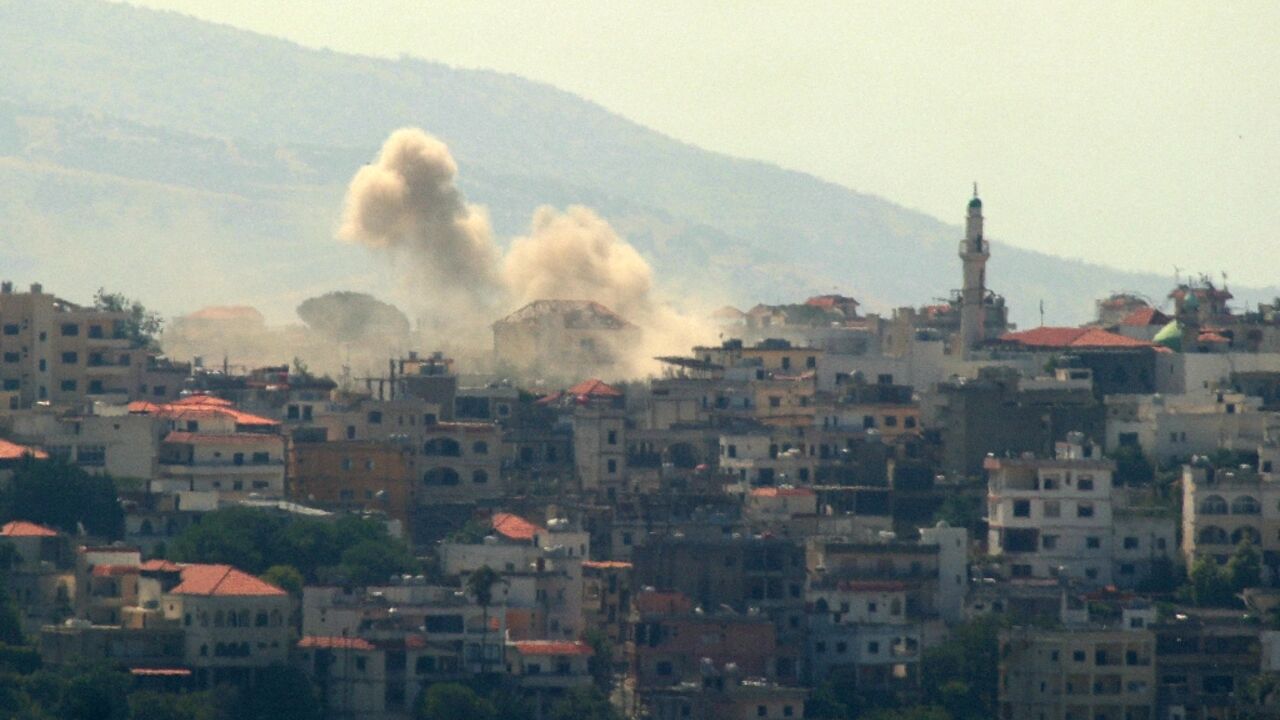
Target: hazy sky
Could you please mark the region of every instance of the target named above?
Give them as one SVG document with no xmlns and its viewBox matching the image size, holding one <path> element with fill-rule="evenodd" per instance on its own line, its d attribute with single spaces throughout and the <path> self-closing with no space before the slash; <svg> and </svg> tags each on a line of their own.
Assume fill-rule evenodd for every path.
<svg viewBox="0 0 1280 720">
<path fill-rule="evenodd" d="M 701 147 L 803 170 L 959 224 L 972 181 L 978 180 L 985 202 L 989 235 L 1021 246 L 1171 275 L 1176 264 L 1186 272 L 1229 273 L 1233 283 L 1280 284 L 1280 117 L 1280 3 L 1272 2 L 867 2 L 557 2 L 392 0 L 275 2 L 256 0 L 144 0 L 138 2 L 334 50 L 391 57 L 406 54 L 459 66 L 507 71 L 573 91 L 652 128 Z"/>
</svg>

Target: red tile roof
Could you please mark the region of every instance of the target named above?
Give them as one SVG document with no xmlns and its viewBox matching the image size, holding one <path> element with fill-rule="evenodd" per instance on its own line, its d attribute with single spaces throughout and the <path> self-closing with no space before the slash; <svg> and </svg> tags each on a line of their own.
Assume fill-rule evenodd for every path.
<svg viewBox="0 0 1280 720">
<path fill-rule="evenodd" d="M 1126 337 L 1121 335 L 1097 328 L 1053 327 L 1041 327 L 1025 331 L 1008 333 L 998 338 L 1001 343 L 1020 346 L 1031 349 L 1082 348 L 1122 349 L 1152 347 L 1151 343 Z"/>
<path fill-rule="evenodd" d="M 56 530 L 31 522 L 20 520 L 16 520 L 5 524 L 0 530 L 0 536 L 5 537 L 55 537 L 59 534 Z"/>
<path fill-rule="evenodd" d="M 1201 343 L 1228 344 L 1230 343 L 1230 339 L 1220 334 L 1213 332 L 1203 332 L 1198 335 L 1197 341 Z"/>
<path fill-rule="evenodd" d="M 94 577 L 109 577 L 136 574 L 140 571 L 139 566 L 131 565 L 124 565 L 102 564 L 93 567 L 91 574 Z"/>
<path fill-rule="evenodd" d="M 613 561 L 583 561 L 581 566 L 585 568 L 606 569 L 632 569 L 633 565 L 629 562 Z"/>
<path fill-rule="evenodd" d="M 544 529 L 512 513 L 499 512 L 492 515 L 491 522 L 493 530 L 508 539 L 520 541 L 531 541 L 536 533 Z"/>
<path fill-rule="evenodd" d="M 298 642 L 297 647 L 303 649 L 335 649 L 365 651 L 371 651 L 375 649 L 374 645 L 363 638 L 332 636 L 305 636 Z"/>
<path fill-rule="evenodd" d="M 519 641 L 510 643 L 520 655 L 537 655 L 541 656 L 556 655 L 582 655 L 589 656 L 594 654 L 592 648 L 584 642 L 578 641 L 565 641 L 532 640 L 528 641 Z"/>
<path fill-rule="evenodd" d="M 48 454 L 40 449 L 14 443 L 0 438 L 0 460 L 17 460 L 27 455 L 29 455 L 37 459 L 48 459 Z"/>
<path fill-rule="evenodd" d="M 575 396 L 593 398 L 618 398 L 623 397 L 624 393 L 616 388 L 598 379 L 592 378 L 579 383 L 568 389 L 567 394 Z"/>
<path fill-rule="evenodd" d="M 152 559 L 144 562 L 139 566 L 141 571 L 154 572 L 181 572 L 182 566 L 176 563 L 161 559 Z"/>
<path fill-rule="evenodd" d="M 184 595 L 219 596 L 282 596 L 286 594 L 284 590 L 229 565 L 213 564 L 192 564 L 181 566 L 181 582 L 169 592 L 173 594 Z"/>
<path fill-rule="evenodd" d="M 157 404 L 138 400 L 127 405 L 128 411 L 134 414 L 151 414 L 177 419 L 207 417 L 231 417 L 238 426 L 266 428 L 278 426 L 280 422 L 235 409 L 228 401 L 210 396 L 197 395 L 183 398 L 173 403 Z"/>
<path fill-rule="evenodd" d="M 1120 322 L 1121 325 L 1130 326 L 1137 326 L 1164 325 L 1171 321 L 1169 317 L 1157 309 L 1150 307 L 1144 307 L 1133 311 L 1123 318 Z"/>
<path fill-rule="evenodd" d="M 192 675 L 192 670 L 185 668 L 130 668 L 129 671 L 131 675 L 143 677 L 187 677 Z"/>
<path fill-rule="evenodd" d="M 811 497 L 817 495 L 812 489 L 806 488 L 791 488 L 764 487 L 752 489 L 751 494 L 754 497 Z"/>
</svg>

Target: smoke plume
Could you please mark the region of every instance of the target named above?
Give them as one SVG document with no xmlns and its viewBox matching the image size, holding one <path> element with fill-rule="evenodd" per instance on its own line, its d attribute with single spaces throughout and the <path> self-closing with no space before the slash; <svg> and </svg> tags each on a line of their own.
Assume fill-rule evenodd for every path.
<svg viewBox="0 0 1280 720">
<path fill-rule="evenodd" d="M 409 295 L 424 313 L 419 326 L 434 335 L 426 341 L 445 344 L 460 337 L 472 338 L 477 346 L 488 346 L 488 325 L 506 313 L 538 299 L 589 300 L 601 303 L 643 328 L 644 347 L 628 348 L 629 362 L 621 371 L 630 375 L 652 371 L 651 355 L 687 351 L 694 342 L 708 339 L 708 331 L 702 323 L 680 315 L 654 297 L 652 269 L 636 249 L 619 236 L 605 220 L 586 207 L 574 206 L 562 212 L 546 206 L 535 211 L 528 234 L 514 239 L 505 257 L 495 241 L 484 208 L 467 204 L 456 185 L 457 167 L 445 144 L 418 129 L 400 129 L 387 139 L 375 163 L 360 170 L 349 184 L 339 238 L 390 254 Z"/>
</svg>

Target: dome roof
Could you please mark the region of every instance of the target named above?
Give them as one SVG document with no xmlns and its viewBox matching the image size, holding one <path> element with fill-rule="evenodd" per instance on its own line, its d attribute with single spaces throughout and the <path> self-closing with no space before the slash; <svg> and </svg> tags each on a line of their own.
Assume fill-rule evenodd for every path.
<svg viewBox="0 0 1280 720">
<path fill-rule="evenodd" d="M 1181 351 L 1183 332 L 1176 320 L 1174 320 L 1165 325 L 1161 330 L 1157 332 L 1153 339 L 1154 343 L 1176 351 Z"/>
<path fill-rule="evenodd" d="M 970 200 L 968 204 L 968 208 L 982 208 L 982 203 L 979 197 L 975 197 Z"/>
</svg>

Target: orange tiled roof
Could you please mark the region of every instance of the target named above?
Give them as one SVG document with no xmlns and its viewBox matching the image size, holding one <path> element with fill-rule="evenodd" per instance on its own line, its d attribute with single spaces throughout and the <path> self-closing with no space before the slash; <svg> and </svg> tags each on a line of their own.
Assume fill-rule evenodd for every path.
<svg viewBox="0 0 1280 720">
<path fill-rule="evenodd" d="M 131 675 L 143 677 L 187 677 L 191 675 L 192 671 L 186 668 L 130 668 L 129 672 Z"/>
<path fill-rule="evenodd" d="M 633 564 L 629 562 L 615 561 L 583 561 L 581 566 L 585 568 L 606 569 L 632 569 Z"/>
<path fill-rule="evenodd" d="M 1055 327 L 1041 327 L 1025 331 L 1008 333 L 999 338 L 999 342 L 1035 349 L 1069 348 L 1102 348 L 1106 349 L 1143 348 L 1152 348 L 1151 343 L 1131 338 L 1097 328 Z"/>
<path fill-rule="evenodd" d="M 93 567 L 91 574 L 94 577 L 107 577 L 137 574 L 140 570 L 139 566 L 131 565 L 124 565 L 102 564 Z"/>
<path fill-rule="evenodd" d="M 181 566 L 181 582 L 169 592 L 173 594 L 184 595 L 219 596 L 282 596 L 286 594 L 284 590 L 229 565 L 217 564 L 191 564 Z"/>
<path fill-rule="evenodd" d="M 755 497 L 808 497 L 816 494 L 812 489 L 806 488 L 790 488 L 768 487 L 754 488 L 750 494 Z"/>
<path fill-rule="evenodd" d="M 598 379 L 592 378 L 579 383 L 573 386 L 567 390 L 567 394 L 575 396 L 583 396 L 591 398 L 612 398 L 623 397 L 623 392 L 604 382 Z"/>
<path fill-rule="evenodd" d="M 228 401 L 210 396 L 197 395 L 185 397 L 173 403 L 159 404 L 142 401 L 130 402 L 127 407 L 129 412 L 135 414 L 153 414 L 170 418 L 231 417 L 237 425 L 252 427 L 274 427 L 280 425 L 279 421 L 274 420 L 235 409 Z"/>
<path fill-rule="evenodd" d="M 543 530 L 540 526 L 530 522 L 519 516 L 511 513 L 499 512 L 492 515 L 491 522 L 493 530 L 508 539 L 520 541 L 531 541 L 536 532 Z"/>
<path fill-rule="evenodd" d="M 49 454 L 37 448 L 21 445 L 0 438 L 0 460 L 16 460 L 28 455 L 38 459 L 47 459 Z"/>
<path fill-rule="evenodd" d="M 1130 326 L 1140 326 L 1159 325 L 1163 326 L 1169 322 L 1170 318 L 1166 315 L 1157 309 L 1152 307 L 1144 307 L 1133 311 L 1124 317 L 1120 322 L 1121 325 Z"/>
<path fill-rule="evenodd" d="M 298 642 L 297 647 L 304 649 L 336 649 L 366 651 L 371 651 L 375 649 L 374 645 L 365 639 L 356 637 L 324 636 L 305 636 Z"/>
<path fill-rule="evenodd" d="M 1222 335 L 1215 332 L 1202 332 L 1197 336 L 1197 341 L 1201 343 L 1228 344 L 1230 343 L 1230 339 Z"/>
<path fill-rule="evenodd" d="M 59 534 L 56 530 L 28 521 L 16 520 L 5 524 L 0 529 L 0 536 L 5 537 L 54 537 Z"/>
<path fill-rule="evenodd" d="M 528 640 L 530 641 L 519 641 L 511 643 L 515 650 L 522 655 L 593 655 L 594 653 L 591 647 L 583 642 L 577 641 Z"/>
<path fill-rule="evenodd" d="M 178 572 L 182 569 L 181 565 L 159 558 L 145 561 L 139 566 L 141 571 L 152 572 Z"/>
</svg>

